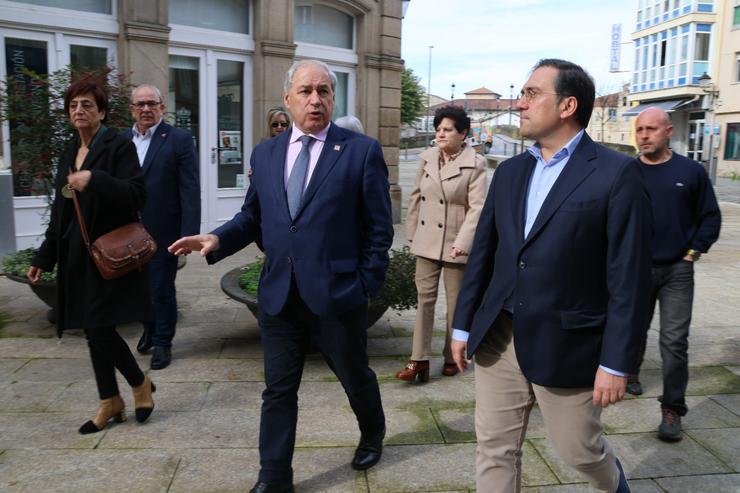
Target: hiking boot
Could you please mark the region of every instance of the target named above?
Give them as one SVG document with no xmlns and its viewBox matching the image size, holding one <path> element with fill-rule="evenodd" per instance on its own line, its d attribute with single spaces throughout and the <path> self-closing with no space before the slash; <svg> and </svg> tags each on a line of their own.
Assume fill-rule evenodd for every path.
<svg viewBox="0 0 740 493">
<path fill-rule="evenodd" d="M 658 436 L 661 440 L 674 442 L 682 439 L 681 428 L 681 417 L 677 412 L 671 409 L 663 408 L 662 411 L 662 420 L 658 430 Z"/>
</svg>

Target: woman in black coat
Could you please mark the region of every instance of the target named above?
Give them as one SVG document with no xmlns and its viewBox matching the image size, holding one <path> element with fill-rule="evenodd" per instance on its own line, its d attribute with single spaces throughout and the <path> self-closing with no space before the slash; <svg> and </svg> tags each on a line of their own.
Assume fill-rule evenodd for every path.
<svg viewBox="0 0 740 493">
<path fill-rule="evenodd" d="M 133 390 L 137 422 L 144 422 L 155 407 L 152 396 L 155 387 L 139 367 L 129 347 L 115 329 L 115 325 L 147 319 L 150 305 L 146 272 L 135 271 L 115 280 L 103 280 L 93 262 L 83 239 L 73 203 L 65 194 L 76 193 L 91 243 L 100 236 L 128 223 L 138 220 L 138 213 L 145 200 L 145 187 L 135 147 L 132 142 L 103 125 L 108 107 L 107 95 L 98 82 L 90 77 L 72 83 L 65 93 L 64 104 L 71 123 L 78 133 L 61 157 L 56 177 L 55 197 L 45 238 L 28 272 L 28 278 L 35 284 L 43 271 L 51 271 L 57 264 L 57 330 L 59 337 L 66 328 L 84 329 L 87 340 L 99 394 L 101 400 L 96 415 L 79 428 L 81 434 L 100 432 L 112 418 L 119 423 L 126 419 L 123 401 L 119 393 L 114 369 L 119 369 Z"/>
</svg>

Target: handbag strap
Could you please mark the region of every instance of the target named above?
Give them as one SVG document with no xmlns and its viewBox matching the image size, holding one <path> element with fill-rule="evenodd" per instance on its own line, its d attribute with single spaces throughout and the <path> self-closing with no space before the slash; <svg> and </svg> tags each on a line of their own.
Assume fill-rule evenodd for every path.
<svg viewBox="0 0 740 493">
<path fill-rule="evenodd" d="M 77 196 L 76 191 L 72 189 L 69 189 L 75 208 L 78 221 L 85 245 L 87 246 L 88 251 L 90 251 L 90 242 L 88 234 L 79 203 Z"/>
</svg>

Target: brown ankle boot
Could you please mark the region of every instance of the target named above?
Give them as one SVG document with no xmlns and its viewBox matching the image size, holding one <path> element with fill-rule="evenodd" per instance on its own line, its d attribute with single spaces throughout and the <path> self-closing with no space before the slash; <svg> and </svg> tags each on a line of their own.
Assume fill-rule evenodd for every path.
<svg viewBox="0 0 740 493">
<path fill-rule="evenodd" d="M 135 416 L 137 422 L 142 423 L 148 419 L 152 412 L 154 407 L 154 403 L 152 393 L 156 391 L 156 386 L 151 381 L 148 376 L 145 376 L 144 382 L 140 385 L 132 388 L 135 406 Z"/>
<path fill-rule="evenodd" d="M 79 429 L 79 433 L 84 434 L 88 434 L 102 431 L 107 425 L 111 418 L 116 422 L 120 423 L 126 420 L 125 405 L 119 394 L 113 397 L 106 399 L 100 401 L 96 414 L 93 418 L 82 425 Z"/>
<path fill-rule="evenodd" d="M 396 373 L 395 378 L 406 381 L 413 381 L 417 379 L 421 382 L 427 382 L 429 379 L 429 361 L 421 361 L 409 360 L 404 369 Z"/>
</svg>

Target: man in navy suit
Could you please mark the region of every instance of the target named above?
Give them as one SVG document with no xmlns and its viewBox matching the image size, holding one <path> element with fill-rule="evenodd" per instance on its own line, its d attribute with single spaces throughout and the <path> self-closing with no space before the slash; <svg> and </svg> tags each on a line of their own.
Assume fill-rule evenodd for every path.
<svg viewBox="0 0 740 493">
<path fill-rule="evenodd" d="M 251 181 L 242 210 L 233 219 L 209 234 L 183 238 L 169 247 L 174 254 L 187 254 L 196 249 L 211 263 L 235 253 L 254 240 L 267 255 L 260 282 L 259 299 L 266 388 L 263 394 L 259 448 L 262 467 L 252 493 L 274 493 L 293 492 L 292 459 L 297 421 L 297 393 L 303 369 L 305 349 L 310 340 L 318 348 L 344 388 L 362 433 L 351 466 L 358 471 L 372 467 L 381 457 L 385 420 L 376 376 L 367 364 L 366 337 L 368 297 L 377 294 L 384 280 L 393 235 L 387 170 L 378 141 L 331 124 L 337 76 L 324 63 L 307 59 L 294 63 L 286 75 L 284 102 L 293 119 L 293 128 L 257 146 L 251 155 Z"/>
<path fill-rule="evenodd" d="M 182 236 L 197 234 L 200 230 L 200 193 L 198 161 L 192 137 L 187 132 L 169 125 L 162 118 L 165 110 L 160 91 L 153 85 L 140 85 L 132 91 L 131 112 L 136 123 L 133 128 L 123 132 L 125 136 L 132 139 L 136 146 L 140 164 L 145 177 L 148 199 L 141 213 L 143 223 L 157 243 L 158 248 L 149 265 L 153 320 L 144 321 L 144 330 L 136 349 L 144 354 L 154 347 L 150 365 L 153 370 L 166 368 L 171 363 L 171 348 L 177 321 L 177 308 L 175 282 L 178 259 L 167 251 L 167 246 Z"/>
<path fill-rule="evenodd" d="M 456 361 L 462 370 L 474 354 L 476 367 L 477 492 L 520 492 L 522 446 L 530 410 L 537 401 L 554 448 L 565 461 L 584 475 L 597 492 L 629 492 L 623 469 L 603 434 L 600 419 L 601 409 L 624 398 L 626 375 L 635 372 L 650 283 L 651 212 L 635 160 L 594 143 L 584 131 L 592 112 L 595 91 L 593 81 L 581 67 L 565 60 L 548 59 L 538 62 L 520 94 L 521 135 L 537 142 L 531 149 L 503 163 L 495 172 L 477 229 L 456 308 L 452 349 Z"/>
</svg>

